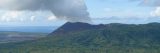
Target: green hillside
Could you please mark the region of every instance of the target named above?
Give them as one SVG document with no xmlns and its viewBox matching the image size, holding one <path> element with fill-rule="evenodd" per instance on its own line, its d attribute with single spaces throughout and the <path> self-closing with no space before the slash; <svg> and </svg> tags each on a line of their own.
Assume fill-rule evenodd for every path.
<svg viewBox="0 0 160 53">
<path fill-rule="evenodd" d="M 30 41 L 28 41 L 16 43 L 10 43 L 0 44 L 0 53 L 160 53 L 160 23 L 153 23 L 136 25 L 130 24 L 118 24 L 118 23 L 103 25 L 94 25 L 81 27 L 79 27 L 86 23 L 83 23 L 70 23 L 59 28 L 58 31 L 58 32 L 50 34 L 50 36 L 41 39 Z M 68 25 L 72 25 L 69 27 L 74 27 L 74 28 L 78 30 L 75 31 L 66 29 Z M 90 29 L 82 29 L 85 28 L 89 28 L 87 27 L 91 27 Z M 104 27 L 96 28 L 100 26 L 106 26 Z M 77 27 L 73 26 L 74 25 L 72 24 L 76 24 L 76 25 Z M 63 31 L 63 35 L 62 33 L 60 34 L 61 31 Z M 68 32 L 66 32 L 64 34 L 64 30 Z M 80 25 L 77 26 L 77 24 L 82 24 Z M 93 26 L 95 27 L 92 28 L 92 26 Z M 76 28 L 81 28 L 79 29 Z"/>
</svg>

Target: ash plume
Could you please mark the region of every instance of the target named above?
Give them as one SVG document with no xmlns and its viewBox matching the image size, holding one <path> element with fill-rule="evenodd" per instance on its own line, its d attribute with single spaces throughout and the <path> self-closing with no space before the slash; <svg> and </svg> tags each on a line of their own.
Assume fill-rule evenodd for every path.
<svg viewBox="0 0 160 53">
<path fill-rule="evenodd" d="M 85 4 L 84 0 L 0 0 L 0 9 L 8 10 L 21 11 L 35 11 L 42 10 L 46 11 L 45 10 L 53 12 L 54 15 L 59 19 L 64 19 L 70 22 L 89 22 L 87 23 L 91 22 L 91 20 L 89 16 L 89 13 L 87 12 L 87 8 Z"/>
</svg>

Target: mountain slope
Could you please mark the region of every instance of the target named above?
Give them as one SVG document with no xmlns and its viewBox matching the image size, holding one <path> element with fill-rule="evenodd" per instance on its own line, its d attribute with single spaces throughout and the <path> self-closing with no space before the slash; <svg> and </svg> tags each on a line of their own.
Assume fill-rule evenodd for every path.
<svg viewBox="0 0 160 53">
<path fill-rule="evenodd" d="M 153 23 L 137 25 L 119 24 L 118 23 L 103 25 L 92 25 L 84 23 L 71 23 L 64 25 L 58 29 L 56 33 L 49 34 L 51 35 L 50 36 L 45 38 L 32 41 L 28 41 L 24 42 L 16 43 L 0 44 L 0 53 L 159 53 L 160 51 L 160 23 Z M 78 26 L 82 26 L 85 25 L 85 27 L 78 28 L 80 27 Z M 61 34 L 59 33 L 64 32 Z M 59 30 L 62 29 L 64 30 Z M 75 28 L 75 32 L 74 30 Z M 71 29 L 68 29 L 69 28 Z"/>
<path fill-rule="evenodd" d="M 49 35 L 58 34 L 60 34 L 67 33 L 80 31 L 93 29 L 97 29 L 106 27 L 107 26 L 100 24 L 102 25 L 92 25 L 87 23 L 75 22 L 77 23 L 68 22 L 66 23 L 61 27 L 56 30 Z"/>
</svg>

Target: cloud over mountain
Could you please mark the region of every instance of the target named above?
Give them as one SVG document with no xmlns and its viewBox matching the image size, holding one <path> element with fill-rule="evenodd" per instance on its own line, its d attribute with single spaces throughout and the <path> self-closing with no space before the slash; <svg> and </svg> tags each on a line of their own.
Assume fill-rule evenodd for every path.
<svg viewBox="0 0 160 53">
<path fill-rule="evenodd" d="M 14 10 L 19 11 L 36 11 L 41 10 L 52 11 L 55 16 L 60 19 L 66 19 L 67 21 L 74 22 L 89 22 L 91 21 L 89 17 L 89 13 L 87 12 L 87 8 L 85 4 L 84 0 L 0 0 L 0 8 L 6 10 L 11 10 L 16 11 Z"/>
</svg>

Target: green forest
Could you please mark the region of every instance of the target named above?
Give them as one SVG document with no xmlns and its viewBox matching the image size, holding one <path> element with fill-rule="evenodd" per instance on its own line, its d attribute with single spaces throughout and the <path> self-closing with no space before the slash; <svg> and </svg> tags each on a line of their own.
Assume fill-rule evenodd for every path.
<svg viewBox="0 0 160 53">
<path fill-rule="evenodd" d="M 104 27 L 97 28 L 93 28 L 73 31 L 68 30 L 68 32 L 67 33 L 63 33 L 59 32 L 59 33 L 50 34 L 49 36 L 35 40 L 30 41 L 18 42 L 12 43 L 8 43 L 0 44 L 0 53 L 160 53 L 160 23 L 139 24 L 125 24 L 114 23 L 110 24 L 103 25 Z M 65 30 L 67 30 L 63 28 L 66 27 L 65 25 L 61 27 L 60 28 L 60 29 Z M 73 24 L 77 24 L 75 23 L 71 23 L 67 25 Z M 103 26 L 101 25 L 94 25 L 97 26 Z M 58 28 L 57 30 L 59 30 Z"/>
</svg>

